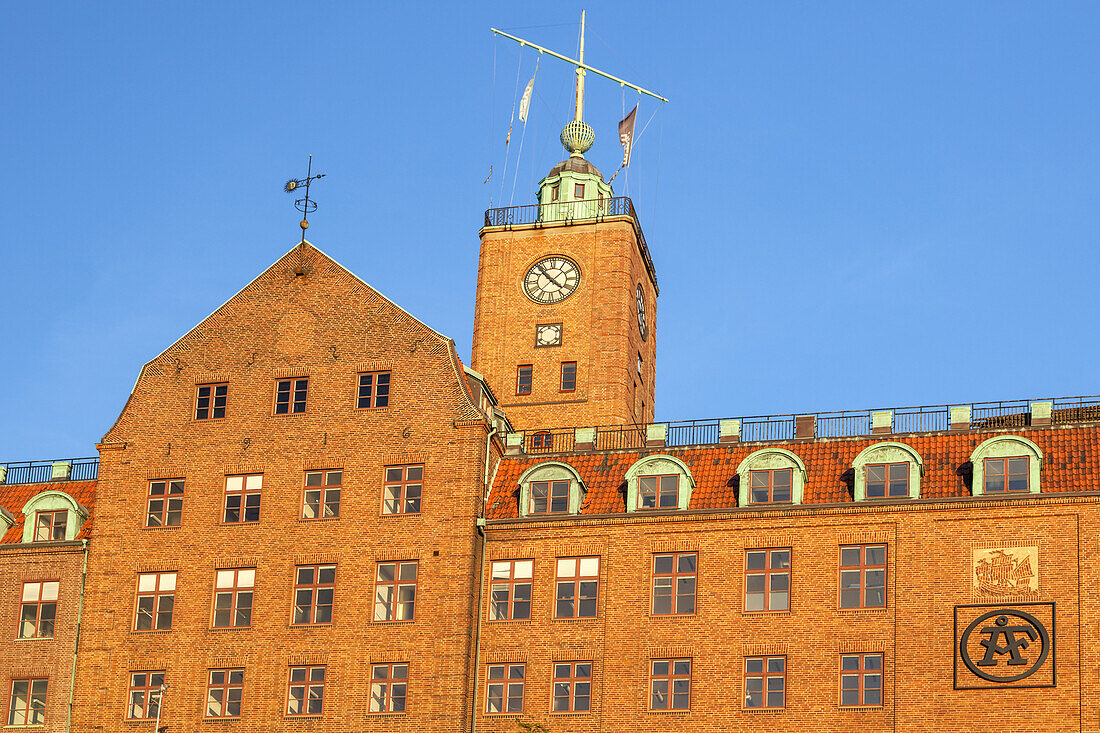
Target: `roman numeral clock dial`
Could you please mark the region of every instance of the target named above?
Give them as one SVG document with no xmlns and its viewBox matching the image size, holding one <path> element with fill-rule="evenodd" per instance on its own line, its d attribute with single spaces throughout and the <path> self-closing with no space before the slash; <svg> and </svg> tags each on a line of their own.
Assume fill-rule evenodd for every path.
<svg viewBox="0 0 1100 733">
<path fill-rule="evenodd" d="M 575 262 L 566 257 L 554 256 L 542 259 L 529 269 L 524 278 L 523 289 L 528 298 L 537 303 L 544 304 L 554 304 L 560 302 L 574 293 L 579 285 L 580 277 L 579 269 Z"/>
</svg>

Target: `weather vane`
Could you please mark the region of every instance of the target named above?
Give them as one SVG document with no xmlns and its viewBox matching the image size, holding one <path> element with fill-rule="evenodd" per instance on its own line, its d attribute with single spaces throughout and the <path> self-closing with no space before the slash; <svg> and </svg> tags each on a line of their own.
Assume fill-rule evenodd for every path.
<svg viewBox="0 0 1100 733">
<path fill-rule="evenodd" d="M 311 175 L 312 156 L 310 153 L 307 169 L 307 177 L 303 179 L 291 179 L 287 181 L 284 187 L 285 192 L 290 193 L 297 191 L 300 187 L 305 186 L 305 198 L 295 199 L 295 207 L 304 214 L 300 224 L 302 231 L 302 242 L 305 243 L 305 232 L 309 225 L 308 215 L 317 209 L 317 204 L 309 198 L 309 189 L 312 181 L 325 177 L 325 174 Z"/>
</svg>

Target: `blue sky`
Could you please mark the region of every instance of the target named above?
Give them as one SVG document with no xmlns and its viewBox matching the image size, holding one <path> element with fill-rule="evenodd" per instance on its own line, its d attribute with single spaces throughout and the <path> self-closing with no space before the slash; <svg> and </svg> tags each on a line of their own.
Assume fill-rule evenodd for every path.
<svg viewBox="0 0 1100 733">
<path fill-rule="evenodd" d="M 614 187 L 635 200 L 659 275 L 657 419 L 713 417 L 1098 393 L 1098 264 L 1100 4 L 1080 2 L 643 3 L 588 3 L 588 62 L 662 93 L 671 104 L 641 103 L 635 161 Z M 536 181 L 565 154 L 555 140 L 571 111 L 571 70 L 553 59 L 542 60 L 521 156 L 514 131 L 506 181 L 504 139 L 515 94 L 534 71 L 535 54 L 489 36 L 493 25 L 570 53 L 575 46 L 579 3 L 132 3 L 12 3 L 0 28 L 6 68 L 0 83 L 7 272 L 0 335 L 4 348 L 0 462 L 88 455 L 121 409 L 140 368 L 298 241 L 297 214 L 281 185 L 304 171 L 307 153 L 327 176 L 318 185 L 310 240 L 469 353 L 481 215 L 490 202 L 530 203 Z M 598 136 L 589 158 L 609 175 L 619 156 L 614 125 L 638 98 L 590 75 L 588 119 Z"/>
</svg>

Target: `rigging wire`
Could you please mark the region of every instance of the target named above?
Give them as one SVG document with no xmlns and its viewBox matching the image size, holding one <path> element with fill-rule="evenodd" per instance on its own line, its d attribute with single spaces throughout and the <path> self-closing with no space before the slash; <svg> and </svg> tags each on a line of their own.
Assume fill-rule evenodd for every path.
<svg viewBox="0 0 1100 733">
<path fill-rule="evenodd" d="M 500 199 L 503 200 L 503 187 L 505 182 L 509 157 L 508 151 L 510 143 L 510 137 L 515 116 L 516 97 L 518 94 L 518 84 L 520 79 L 522 66 L 522 48 L 518 60 L 517 71 L 512 110 L 506 141 L 505 162 L 504 170 L 502 174 L 500 193 Z"/>
</svg>

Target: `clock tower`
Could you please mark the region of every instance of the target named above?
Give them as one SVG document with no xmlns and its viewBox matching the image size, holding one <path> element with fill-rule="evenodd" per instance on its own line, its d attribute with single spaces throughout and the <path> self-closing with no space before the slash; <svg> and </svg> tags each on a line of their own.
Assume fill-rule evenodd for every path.
<svg viewBox="0 0 1100 733">
<path fill-rule="evenodd" d="M 644 424 L 652 421 L 655 381 L 657 277 L 632 200 L 615 195 L 599 170 L 582 155 L 593 145 L 594 133 L 577 115 L 560 135 L 569 158 L 553 166 L 539 185 L 536 205 L 487 210 L 480 234 L 481 243 L 471 366 L 489 381 L 515 429 Z"/>
</svg>

